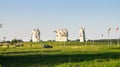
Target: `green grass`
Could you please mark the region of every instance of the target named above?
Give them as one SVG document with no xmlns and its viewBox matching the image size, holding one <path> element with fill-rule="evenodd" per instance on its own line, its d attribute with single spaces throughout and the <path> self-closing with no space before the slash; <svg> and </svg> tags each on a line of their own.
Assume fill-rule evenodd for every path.
<svg viewBox="0 0 120 67">
<path fill-rule="evenodd" d="M 120 46 L 119 46 L 115 44 L 109 45 L 101 43 L 94 43 L 94 46 L 93 43 L 87 43 L 71 42 L 50 42 L 34 43 L 26 42 L 25 44 L 24 42 L 24 47 L 20 47 L 12 48 L 14 47 L 10 46 L 11 47 L 6 49 L 6 47 L 0 47 L 0 66 L 3 67 L 120 67 Z M 53 46 L 53 48 L 49 48 L 47 49 L 42 47 L 43 45 L 44 44 L 49 44 Z M 32 46 L 28 45 L 31 44 L 32 44 Z"/>
</svg>

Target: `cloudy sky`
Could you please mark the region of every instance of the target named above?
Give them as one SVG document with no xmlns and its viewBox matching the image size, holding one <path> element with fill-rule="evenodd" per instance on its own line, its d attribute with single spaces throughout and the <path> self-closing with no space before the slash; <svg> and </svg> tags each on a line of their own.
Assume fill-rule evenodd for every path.
<svg viewBox="0 0 120 67">
<path fill-rule="evenodd" d="M 85 28 L 86 38 L 91 39 L 111 38 L 118 38 L 120 37 L 120 33 L 119 31 L 117 32 L 114 30 L 118 27 L 120 27 L 120 0 L 0 0 L 0 24 L 3 24 L 3 28 L 0 29 L 0 38 L 1 40 L 4 36 L 8 40 L 10 40 L 15 38 L 20 39 L 27 41 L 29 41 L 31 36 L 31 31 L 35 28 L 39 28 L 41 32 L 41 39 L 43 40 L 47 40 L 51 39 L 53 40 L 55 39 L 55 35 L 54 30 L 59 29 L 64 29 L 64 28 L 68 29 L 69 33 L 69 39 L 73 40 L 79 38 L 79 31 L 80 27 L 84 26 Z M 107 33 L 107 29 L 110 28 L 111 26 L 111 30 L 109 36 Z M 105 36 L 101 37 L 101 35 L 102 34 Z"/>
</svg>

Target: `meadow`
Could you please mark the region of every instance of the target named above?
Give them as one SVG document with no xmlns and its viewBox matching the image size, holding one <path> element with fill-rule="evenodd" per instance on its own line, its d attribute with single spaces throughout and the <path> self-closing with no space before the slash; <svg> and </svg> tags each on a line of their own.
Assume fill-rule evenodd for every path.
<svg viewBox="0 0 120 67">
<path fill-rule="evenodd" d="M 15 48 L 12 44 L 8 49 L 7 46 L 0 46 L 0 67 L 120 67 L 120 45 L 118 44 L 112 43 L 110 46 L 108 43 L 94 42 L 86 42 L 82 43 L 78 42 L 40 42 L 36 43 L 28 42 L 23 42 L 24 46 L 16 47 Z M 53 46 L 53 48 L 43 48 L 44 43 L 45 44 L 49 44 Z"/>
</svg>

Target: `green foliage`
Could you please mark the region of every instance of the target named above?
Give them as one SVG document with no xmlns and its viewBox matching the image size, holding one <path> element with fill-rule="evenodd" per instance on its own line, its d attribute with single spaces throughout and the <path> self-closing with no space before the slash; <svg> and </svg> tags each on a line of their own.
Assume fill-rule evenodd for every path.
<svg viewBox="0 0 120 67">
<path fill-rule="evenodd" d="M 21 40 L 13 39 L 11 42 L 12 45 L 17 43 L 24 42 Z"/>
</svg>

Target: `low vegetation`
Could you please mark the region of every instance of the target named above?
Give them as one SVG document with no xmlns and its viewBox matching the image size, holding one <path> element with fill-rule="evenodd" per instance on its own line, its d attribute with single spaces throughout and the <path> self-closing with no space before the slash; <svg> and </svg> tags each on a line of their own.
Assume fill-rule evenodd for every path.
<svg viewBox="0 0 120 67">
<path fill-rule="evenodd" d="M 19 46 L 9 45 L 9 49 L 5 43 L 3 46 L 0 46 L 0 66 L 3 67 L 120 67 L 120 44 L 111 43 L 111 44 L 99 42 L 86 42 L 82 43 L 78 42 L 40 42 L 36 43 L 30 42 L 22 42 L 23 46 Z M 49 45 L 54 47 L 52 48 L 43 48 L 44 44 L 49 44 Z"/>
</svg>

